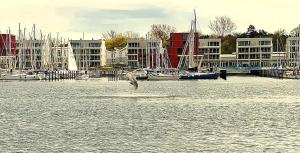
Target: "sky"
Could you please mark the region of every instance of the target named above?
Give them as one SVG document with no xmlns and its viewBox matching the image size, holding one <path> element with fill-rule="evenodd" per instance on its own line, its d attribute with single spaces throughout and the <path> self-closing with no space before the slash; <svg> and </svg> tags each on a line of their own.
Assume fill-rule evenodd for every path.
<svg viewBox="0 0 300 153">
<path fill-rule="evenodd" d="M 193 16 L 193 10 L 195 9 L 197 13 L 198 27 L 204 35 L 212 33 L 208 27 L 210 21 L 217 16 L 229 16 L 237 26 L 236 32 L 245 32 L 250 23 L 258 29 L 263 29 L 269 32 L 273 32 L 279 29 L 285 29 L 289 32 L 300 24 L 300 0 L 4 0 L 0 6 L 0 29 L 3 34 L 10 27 L 13 34 L 18 34 L 18 23 L 20 23 L 22 29 L 26 28 L 28 32 L 32 30 L 33 24 L 36 24 L 37 31 L 41 30 L 43 34 L 50 33 L 72 39 L 79 39 L 83 37 L 83 32 L 86 39 L 101 39 L 103 33 L 110 30 L 115 30 L 119 32 L 133 31 L 139 33 L 142 37 L 149 31 L 152 24 L 167 24 L 176 27 L 177 32 L 186 32 L 190 27 L 190 23 Z"/>
</svg>

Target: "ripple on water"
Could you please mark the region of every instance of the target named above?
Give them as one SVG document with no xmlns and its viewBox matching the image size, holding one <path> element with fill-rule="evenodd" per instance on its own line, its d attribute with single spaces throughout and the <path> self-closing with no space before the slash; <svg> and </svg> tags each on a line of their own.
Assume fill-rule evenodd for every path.
<svg viewBox="0 0 300 153">
<path fill-rule="evenodd" d="M 229 77 L 227 81 L 220 80 L 212 81 L 181 81 L 139 82 L 139 88 L 135 91 L 127 81 L 114 82 L 100 81 L 71 81 L 49 82 L 0 82 L 0 147 L 2 152 L 299 152 L 300 136 L 300 101 L 299 82 L 292 80 L 280 80 L 264 78 L 234 77 Z"/>
</svg>

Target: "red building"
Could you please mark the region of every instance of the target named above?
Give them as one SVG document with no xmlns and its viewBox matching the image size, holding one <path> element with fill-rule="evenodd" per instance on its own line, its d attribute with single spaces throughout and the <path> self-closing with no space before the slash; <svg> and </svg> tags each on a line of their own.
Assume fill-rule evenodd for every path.
<svg viewBox="0 0 300 153">
<path fill-rule="evenodd" d="M 4 34 L 0 34 L 0 56 L 16 56 L 16 36 L 14 35 Z M 10 51 L 10 47 L 11 49 L 11 54 L 9 53 Z"/>
<path fill-rule="evenodd" d="M 171 33 L 170 36 L 170 40 L 169 55 L 171 63 L 171 65 L 173 68 L 177 68 L 178 64 L 180 60 L 180 56 L 178 55 L 182 55 L 183 50 L 188 38 L 189 33 Z M 199 41 L 199 37 L 198 33 L 195 33 L 194 42 L 195 46 L 194 50 L 194 54 L 196 54 L 198 53 Z"/>
</svg>

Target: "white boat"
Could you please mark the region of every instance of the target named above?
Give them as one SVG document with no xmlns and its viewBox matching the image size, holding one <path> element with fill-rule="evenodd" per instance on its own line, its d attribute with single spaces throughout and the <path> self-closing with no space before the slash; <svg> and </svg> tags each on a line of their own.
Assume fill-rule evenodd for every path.
<svg viewBox="0 0 300 153">
<path fill-rule="evenodd" d="M 31 74 L 22 73 L 18 74 L 2 74 L 0 80 L 39 80 L 43 79 L 43 76 L 38 74 Z"/>
<path fill-rule="evenodd" d="M 78 80 L 88 80 L 89 79 L 89 75 L 84 73 L 79 73 L 79 75 L 77 75 L 75 79 Z"/>
<path fill-rule="evenodd" d="M 133 73 L 132 74 L 134 78 L 135 76 L 136 80 L 147 80 L 148 78 L 147 71 L 146 71 L 142 69 L 139 69 L 135 70 L 129 73 Z"/>
</svg>

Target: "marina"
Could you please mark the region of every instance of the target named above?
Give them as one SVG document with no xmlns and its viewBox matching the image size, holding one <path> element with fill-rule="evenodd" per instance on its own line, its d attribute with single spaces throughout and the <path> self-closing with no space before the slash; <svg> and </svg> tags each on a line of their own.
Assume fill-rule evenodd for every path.
<svg viewBox="0 0 300 153">
<path fill-rule="evenodd" d="M 300 29 L 298 8 L 300 1 L 292 0 L 279 1 L 195 0 L 180 1 L 168 0 L 128 0 L 124 1 L 84 0 L 67 1 L 47 0 L 3 1 L 1 6 L 0 44 L 0 152 L 29 153 L 69 153 L 145 153 L 149 152 L 158 153 L 188 152 L 195 153 L 236 153 L 240 152 L 267 153 L 300 153 Z"/>
</svg>

